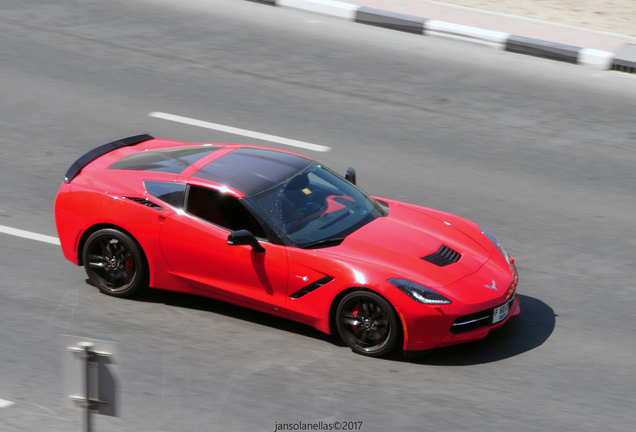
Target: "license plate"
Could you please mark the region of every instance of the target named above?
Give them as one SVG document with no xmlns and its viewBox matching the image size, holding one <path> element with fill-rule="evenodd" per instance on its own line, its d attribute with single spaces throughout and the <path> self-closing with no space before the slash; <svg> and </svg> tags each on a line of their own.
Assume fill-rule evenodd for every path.
<svg viewBox="0 0 636 432">
<path fill-rule="evenodd" d="M 513 296 L 504 304 L 498 307 L 494 308 L 493 315 L 493 324 L 495 324 L 505 319 L 508 315 L 511 306 L 514 299 L 514 293 Z"/>
</svg>

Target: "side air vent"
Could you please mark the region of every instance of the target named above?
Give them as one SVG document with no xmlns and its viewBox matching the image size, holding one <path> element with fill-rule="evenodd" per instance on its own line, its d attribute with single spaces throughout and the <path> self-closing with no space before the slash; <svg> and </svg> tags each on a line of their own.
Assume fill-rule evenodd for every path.
<svg viewBox="0 0 636 432">
<path fill-rule="evenodd" d="M 153 202 L 149 200 L 144 198 L 128 197 L 123 197 L 126 199 L 137 202 L 138 203 L 154 209 L 157 210 L 163 210 L 164 208 Z"/>
<path fill-rule="evenodd" d="M 295 299 L 299 298 L 325 285 L 333 280 L 333 278 L 326 276 L 312 283 L 297 291 L 289 296 L 290 298 Z"/>
<path fill-rule="evenodd" d="M 443 267 L 457 262 L 461 258 L 461 254 L 456 251 L 445 245 L 443 245 L 434 253 L 429 255 L 422 258 L 424 260 L 440 267 Z"/>
</svg>

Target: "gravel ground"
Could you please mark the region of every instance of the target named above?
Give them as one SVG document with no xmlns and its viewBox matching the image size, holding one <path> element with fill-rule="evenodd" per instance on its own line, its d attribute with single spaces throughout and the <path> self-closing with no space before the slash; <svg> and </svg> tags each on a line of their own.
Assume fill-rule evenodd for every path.
<svg viewBox="0 0 636 432">
<path fill-rule="evenodd" d="M 443 0 L 439 2 L 459 6 L 524 17 L 605 32 L 621 34 L 636 38 L 636 0 Z"/>
</svg>

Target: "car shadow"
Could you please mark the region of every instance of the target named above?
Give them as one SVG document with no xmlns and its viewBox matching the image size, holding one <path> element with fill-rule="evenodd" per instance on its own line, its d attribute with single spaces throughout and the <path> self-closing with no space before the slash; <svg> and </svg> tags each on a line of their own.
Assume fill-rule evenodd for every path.
<svg viewBox="0 0 636 432">
<path fill-rule="evenodd" d="M 508 321 L 503 327 L 489 334 L 485 339 L 433 350 L 426 356 L 406 359 L 399 350 L 383 360 L 434 366 L 467 366 L 494 362 L 519 355 L 541 346 L 551 335 L 554 330 L 557 316 L 551 307 L 540 300 L 526 295 L 518 295 L 522 314 Z M 243 307 L 205 297 L 155 289 L 149 289 L 133 300 L 151 303 L 155 303 L 213 313 L 327 342 L 340 347 L 346 347 L 339 336 L 325 334 L 307 325 Z"/>
<path fill-rule="evenodd" d="M 138 301 L 163 304 L 177 307 L 209 312 L 276 329 L 328 342 L 338 346 L 345 346 L 338 336 L 327 335 L 310 326 L 255 310 L 206 297 L 150 288 L 132 300 Z"/>
<path fill-rule="evenodd" d="M 432 366 L 467 366 L 494 362 L 519 355 L 536 348 L 543 344 L 553 333 L 557 317 L 552 308 L 540 300 L 526 295 L 518 295 L 521 309 L 521 313 L 518 317 L 511 319 L 499 329 L 489 334 L 486 338 L 476 341 L 433 350 L 429 355 L 420 358 L 406 359 L 401 356 L 391 357 L 392 360 Z"/>
</svg>

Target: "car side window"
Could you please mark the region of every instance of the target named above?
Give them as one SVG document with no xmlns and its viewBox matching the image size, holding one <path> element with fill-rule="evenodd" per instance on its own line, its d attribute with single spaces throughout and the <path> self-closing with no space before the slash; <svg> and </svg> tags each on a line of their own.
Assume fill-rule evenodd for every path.
<svg viewBox="0 0 636 432">
<path fill-rule="evenodd" d="M 243 205 L 239 200 L 234 197 L 212 189 L 191 185 L 189 189 L 187 201 L 187 212 L 193 215 L 226 229 L 233 231 L 244 229 L 248 230 L 257 237 L 266 237 L 263 228 L 256 219 Z"/>
<path fill-rule="evenodd" d="M 169 182 L 163 181 L 155 181 L 145 180 L 144 183 L 146 190 L 149 194 L 177 208 L 183 208 L 185 197 L 185 193 L 186 185 L 182 183 Z"/>
</svg>

